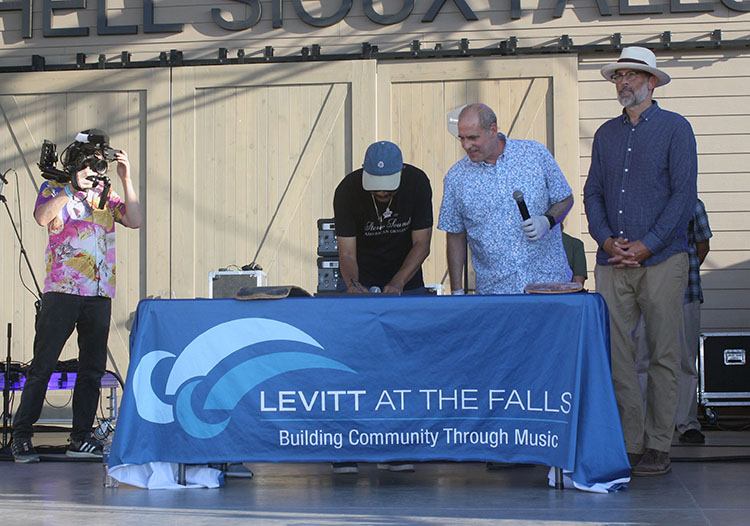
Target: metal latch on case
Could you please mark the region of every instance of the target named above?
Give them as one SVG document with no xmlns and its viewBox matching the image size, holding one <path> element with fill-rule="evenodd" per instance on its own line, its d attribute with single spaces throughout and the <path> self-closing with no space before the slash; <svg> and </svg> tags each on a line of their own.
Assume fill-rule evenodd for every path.
<svg viewBox="0 0 750 526">
<path fill-rule="evenodd" d="M 745 349 L 724 349 L 724 364 L 728 366 L 739 365 L 746 365 L 746 353 Z"/>
</svg>

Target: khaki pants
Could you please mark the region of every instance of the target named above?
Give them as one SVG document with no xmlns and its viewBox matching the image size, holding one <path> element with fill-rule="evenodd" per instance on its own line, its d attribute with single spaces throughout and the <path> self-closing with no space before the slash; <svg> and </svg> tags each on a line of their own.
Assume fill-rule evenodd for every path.
<svg viewBox="0 0 750 526">
<path fill-rule="evenodd" d="M 678 433 L 683 434 L 692 428 L 700 431 L 701 427 L 697 417 L 697 393 L 698 381 L 697 358 L 700 341 L 701 305 L 698 299 L 692 302 L 683 304 L 683 325 L 681 333 L 681 346 L 682 352 L 679 385 L 679 396 L 675 420 L 675 426 Z M 645 324 L 641 319 L 636 330 L 633 335 L 634 344 L 636 349 L 636 366 L 645 409 L 648 378 L 649 350 L 645 334 Z"/>
<path fill-rule="evenodd" d="M 609 308 L 612 358 L 612 376 L 627 452 L 642 453 L 645 448 L 668 452 L 671 447 L 679 387 L 679 375 L 681 358 L 680 333 L 682 322 L 682 303 L 688 275 L 688 258 L 686 253 L 679 253 L 658 264 L 647 267 L 616 269 L 612 266 L 597 265 L 595 271 L 597 292 L 603 296 Z M 631 336 L 642 314 L 645 322 L 646 337 L 650 351 L 645 411 L 636 369 L 636 352 Z"/>
</svg>

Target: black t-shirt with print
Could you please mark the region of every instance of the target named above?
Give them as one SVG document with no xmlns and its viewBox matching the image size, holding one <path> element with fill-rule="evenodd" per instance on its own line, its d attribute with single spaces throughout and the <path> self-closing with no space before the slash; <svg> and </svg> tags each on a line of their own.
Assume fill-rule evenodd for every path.
<svg viewBox="0 0 750 526">
<path fill-rule="evenodd" d="M 401 267 L 412 246 L 411 231 L 433 227 L 432 194 L 429 180 L 423 171 L 411 165 L 404 164 L 399 188 L 390 204 L 374 202 L 371 194 L 362 188 L 362 168 L 350 173 L 343 179 L 335 191 L 334 206 L 336 235 L 340 237 L 357 237 L 357 261 L 359 269 L 359 281 L 366 287 L 377 286 L 383 288 Z M 421 267 L 410 281 L 404 285 L 404 290 L 410 290 L 424 285 Z M 387 213 L 386 208 L 392 213 Z"/>
</svg>

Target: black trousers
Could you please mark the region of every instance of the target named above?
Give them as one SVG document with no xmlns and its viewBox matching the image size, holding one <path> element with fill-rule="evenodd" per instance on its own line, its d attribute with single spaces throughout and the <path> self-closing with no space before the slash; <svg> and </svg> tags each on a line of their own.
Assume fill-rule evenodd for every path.
<svg viewBox="0 0 750 526">
<path fill-rule="evenodd" d="M 41 311 L 37 321 L 32 363 L 28 369 L 19 407 L 13 421 L 14 438 L 30 438 L 33 434 L 33 425 L 39 419 L 45 399 L 48 382 L 55 368 L 63 347 L 75 328 L 77 329 L 79 353 L 79 367 L 72 400 L 73 417 L 71 439 L 80 440 L 91 431 L 98 406 L 101 382 L 101 378 L 105 372 L 107 356 L 107 345 L 111 312 L 111 298 L 93 297 L 52 292 L 43 294 Z"/>
</svg>

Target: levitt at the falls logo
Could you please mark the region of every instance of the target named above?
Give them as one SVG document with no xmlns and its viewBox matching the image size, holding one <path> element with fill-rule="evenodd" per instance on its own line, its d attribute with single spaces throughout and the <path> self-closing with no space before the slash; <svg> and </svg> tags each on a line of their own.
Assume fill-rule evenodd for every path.
<svg viewBox="0 0 750 526">
<path fill-rule="evenodd" d="M 273 320 L 256 318 L 229 321 L 208 329 L 189 343 L 179 355 L 163 350 L 153 350 L 142 357 L 133 375 L 133 390 L 138 414 L 144 420 L 158 424 L 169 424 L 176 421 L 188 434 L 196 438 L 205 439 L 215 437 L 228 426 L 232 414 L 219 423 L 204 422 L 196 413 L 191 402 L 193 392 L 222 360 L 250 346 L 266 342 L 283 341 L 299 342 L 323 350 L 322 346 L 308 334 L 288 324 Z M 232 367 L 211 386 L 205 399 L 203 409 L 233 411 L 244 396 L 262 382 L 286 372 L 308 369 L 330 369 L 356 373 L 352 369 L 337 361 L 315 354 L 303 352 L 278 352 L 254 357 Z M 174 399 L 173 403 L 166 403 L 153 389 L 151 380 L 155 368 L 163 361 L 175 358 L 166 383 L 164 397 Z"/>
<path fill-rule="evenodd" d="M 222 433 L 235 415 L 244 418 L 248 411 L 257 411 L 260 420 L 295 426 L 303 422 L 314 423 L 392 421 L 425 423 L 445 419 L 540 423 L 547 425 L 568 425 L 568 415 L 574 406 L 572 392 L 565 390 L 532 388 L 504 385 L 413 385 L 396 387 L 392 385 L 395 370 L 405 365 L 392 362 L 382 372 L 374 362 L 359 372 L 339 361 L 316 353 L 326 350 L 317 340 L 302 330 L 284 322 L 261 318 L 248 318 L 228 321 L 205 330 L 187 344 L 179 354 L 157 348 L 146 353 L 137 364 L 132 379 L 132 389 L 138 414 L 142 419 L 155 424 L 177 424 L 193 438 L 210 439 Z M 281 389 L 278 383 L 270 383 L 270 391 L 261 388 L 256 399 L 242 401 L 256 387 L 286 373 L 317 370 L 307 374 L 307 390 L 294 388 L 283 379 Z M 323 370 L 335 371 L 357 381 L 341 386 L 335 376 L 320 374 Z M 300 345 L 312 348 L 313 352 L 296 350 Z M 293 431 L 281 429 L 279 439 L 283 442 L 284 433 Z M 349 345 L 356 351 L 358 344 L 356 338 Z M 454 429 L 443 422 L 447 433 Z M 522 436 L 516 443 L 526 443 Z M 156 392 L 153 385 L 163 386 Z"/>
</svg>

